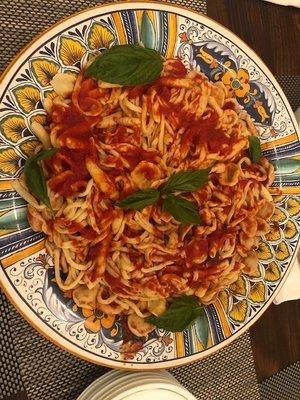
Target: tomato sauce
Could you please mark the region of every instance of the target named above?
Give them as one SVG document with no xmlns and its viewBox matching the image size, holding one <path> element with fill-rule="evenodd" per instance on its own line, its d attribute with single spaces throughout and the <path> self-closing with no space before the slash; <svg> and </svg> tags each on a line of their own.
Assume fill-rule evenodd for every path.
<svg viewBox="0 0 300 400">
<path fill-rule="evenodd" d="M 128 162 L 130 169 L 134 169 L 142 160 L 145 160 L 151 162 L 155 162 L 155 159 L 158 153 L 155 151 L 147 151 L 139 147 L 135 146 L 130 146 L 130 147 L 123 150 L 122 149 L 118 149 L 124 159 Z"/>
<path fill-rule="evenodd" d="M 198 200 L 202 203 L 206 202 L 209 198 L 209 194 L 208 194 L 207 190 L 203 189 L 198 189 L 198 190 L 194 192 Z"/>
<path fill-rule="evenodd" d="M 188 72 L 186 68 L 180 59 L 172 59 L 172 62 L 169 64 L 170 68 L 167 75 L 171 77 L 180 78 L 184 78 Z"/>
<path fill-rule="evenodd" d="M 184 149 L 192 144 L 195 146 L 198 144 L 206 145 L 209 151 L 215 153 L 221 150 L 224 145 L 230 145 L 230 138 L 227 137 L 224 131 L 217 127 L 219 120 L 218 116 L 216 112 L 212 112 L 210 116 L 204 118 L 194 119 L 191 117 L 185 121 L 186 130 L 183 136 L 181 144 Z M 183 126 L 183 120 L 182 123 Z"/>
<path fill-rule="evenodd" d="M 208 255 L 208 240 L 204 238 L 195 238 L 189 243 L 185 246 L 185 251 L 187 263 L 188 265 L 192 263 L 196 260 Z"/>
<path fill-rule="evenodd" d="M 125 236 L 127 236 L 129 238 L 134 238 L 139 237 L 142 233 L 142 231 L 132 229 L 126 225 L 126 226 L 123 232 Z"/>
<path fill-rule="evenodd" d="M 83 190 L 88 180 L 89 176 L 85 163 L 85 158 L 89 151 L 89 149 L 81 150 L 71 150 L 67 148 L 62 148 L 53 156 L 51 160 L 48 160 L 47 164 L 52 170 L 59 173 L 49 179 L 48 183 L 50 188 L 54 191 L 62 195 L 67 197 L 72 195 L 76 192 L 75 187 L 78 190 Z M 75 186 L 75 184 L 79 182 L 80 182 L 80 185 Z"/>
<path fill-rule="evenodd" d="M 147 91 L 151 86 L 151 84 L 148 84 L 144 85 L 140 85 L 128 88 L 129 89 L 128 94 L 128 99 L 131 100 L 141 96 L 147 92 Z"/>
<path fill-rule="evenodd" d="M 236 104 L 235 103 L 231 101 L 228 101 L 224 104 L 223 109 L 224 110 L 229 110 L 227 109 L 235 110 L 236 106 Z"/>
<path fill-rule="evenodd" d="M 80 230 L 80 234 L 86 239 L 91 241 L 97 238 L 98 235 L 97 232 L 94 231 L 92 227 L 88 226 L 81 228 Z"/>
<path fill-rule="evenodd" d="M 225 228 L 227 229 L 219 230 L 214 232 L 208 236 L 208 240 L 209 246 L 215 245 L 217 248 L 221 249 L 223 246 L 226 240 L 232 237 L 236 233 L 236 229 L 234 228 Z"/>
<path fill-rule="evenodd" d="M 99 116 L 89 116 L 85 115 L 76 108 L 74 104 L 68 106 L 62 105 L 54 105 L 52 117 L 54 123 L 58 124 L 59 128 L 58 133 L 58 140 L 60 147 L 59 151 L 50 159 L 46 161 L 46 165 L 49 167 L 53 174 L 52 178 L 48 181 L 49 187 L 55 192 L 59 193 L 63 196 L 69 197 L 85 189 L 90 176 L 86 168 L 86 156 L 97 158 L 97 154 L 95 150 L 95 142 L 94 135 L 97 136 L 98 131 L 92 127 L 99 121 Z M 94 98 L 98 89 L 96 80 L 88 79 L 83 82 L 78 96 L 82 101 L 86 100 L 85 96 L 92 92 Z M 87 106 L 93 100 L 87 100 Z"/>
<path fill-rule="evenodd" d="M 73 104 L 67 107 L 59 104 L 55 104 L 53 105 L 52 118 L 52 122 L 58 124 L 62 123 L 64 127 L 69 126 L 73 126 L 78 122 L 82 121 L 83 119 L 82 115 L 79 114 L 77 110 Z"/>
<path fill-rule="evenodd" d="M 70 234 L 73 234 L 78 232 L 82 229 L 82 225 L 81 224 L 74 221 L 69 220 L 66 218 L 61 217 L 57 217 L 54 219 L 54 223 L 56 223 L 67 230 Z"/>
<path fill-rule="evenodd" d="M 79 97 L 90 97 L 90 92 L 96 89 L 98 90 L 98 84 L 96 80 L 92 78 L 88 78 L 84 80 L 83 81 L 80 88 Z"/>
<path fill-rule="evenodd" d="M 121 175 L 118 190 L 118 199 L 128 196 L 131 189 L 124 172 L 127 167 L 131 172 L 142 160 L 155 163 L 159 152 L 147 150 L 140 147 L 141 135 L 141 128 L 120 126 L 104 129 L 96 127 L 101 117 L 88 115 L 82 111 L 97 111 L 99 105 L 98 98 L 108 95 L 99 88 L 95 79 L 87 79 L 82 82 L 80 90 L 76 94 L 78 103 L 69 106 L 53 105 L 53 122 L 59 126 L 57 137 L 60 147 L 59 151 L 50 159 L 46 161 L 46 165 L 52 171 L 52 176 L 48 182 L 50 189 L 68 198 L 85 188 L 90 176 L 86 166 L 87 157 L 91 158 L 98 164 L 98 153 L 95 141 L 99 140 L 112 146 L 120 155 L 101 155 L 101 164 L 106 164 L 105 172 L 115 183 L 115 178 Z M 122 294 L 137 292 L 141 285 L 165 297 L 181 291 L 182 277 L 188 279 L 191 286 L 195 285 L 194 274 L 198 281 L 205 282 L 220 271 L 222 261 L 209 259 L 209 252 L 212 247 L 221 249 L 225 242 L 236 234 L 235 227 L 214 231 L 206 238 L 196 235 L 196 230 L 192 230 L 186 235 L 183 245 L 179 250 L 180 254 L 165 255 L 165 261 L 174 261 L 173 265 L 167 266 L 162 270 L 145 277 L 141 281 L 137 278 L 131 281 L 132 286 L 126 286 L 120 277 L 115 277 L 105 270 L 104 277 L 112 292 Z M 184 129 L 180 144 L 181 150 L 197 154 L 194 150 L 200 146 L 206 147 L 210 153 L 228 154 L 239 137 L 233 132 L 229 137 L 219 126 L 219 115 L 211 109 L 198 118 L 193 112 L 182 110 L 182 104 L 172 104 L 171 99 L 171 88 L 164 85 L 164 78 L 170 81 L 186 77 L 187 71 L 181 60 L 174 59 L 169 65 L 166 76 L 152 84 L 126 88 L 129 101 L 147 93 L 148 106 L 154 90 L 159 98 L 159 113 L 169 117 L 175 132 L 180 128 Z M 97 261 L 108 256 L 111 236 L 107 243 L 101 242 L 88 248 L 86 259 L 96 262 L 89 276 L 92 281 L 98 278 L 97 271 Z M 70 221 L 65 222 L 63 217 L 54 220 L 73 234 L 79 234 L 91 243 L 99 234 L 90 226 L 86 226 Z M 93 214 L 99 227 L 106 226 L 115 216 L 111 205 L 105 212 L 100 207 L 101 195 L 92 197 Z M 129 247 L 128 257 L 138 271 L 146 263 L 144 255 Z M 140 171 L 149 182 L 155 178 L 155 169 L 145 165 Z M 144 232 L 126 226 L 123 235 L 129 238 L 137 238 Z M 194 192 L 200 204 L 206 202 L 209 198 L 208 192 L 203 188 Z M 224 110 L 230 109 L 234 110 L 236 106 L 234 102 L 228 101 L 223 105 Z M 213 183 L 219 185 L 219 174 L 215 173 L 209 176 Z M 231 196 L 233 188 L 224 187 L 224 194 Z M 257 166 L 243 167 L 253 172 L 258 172 Z M 163 237 L 164 233 L 155 228 L 157 237 Z M 225 215 L 229 213 L 231 206 L 225 206 L 224 211 Z M 240 187 L 250 181 L 246 180 L 239 183 Z M 196 82 L 202 81 L 200 76 Z M 128 166 L 124 166 L 126 160 Z"/>
<path fill-rule="evenodd" d="M 128 129 L 124 126 L 118 126 L 116 130 L 113 132 L 109 131 L 105 132 L 103 132 L 103 136 L 105 141 L 107 144 L 111 144 L 128 143 L 134 145 L 140 144 L 141 136 L 141 132 L 139 128 L 137 127 L 131 127 L 131 130 L 135 131 L 133 132 L 128 132 Z"/>
<path fill-rule="evenodd" d="M 219 120 L 218 114 L 214 111 L 211 112 L 209 116 L 204 114 L 201 118 L 196 118 L 194 114 L 188 112 L 182 109 L 182 104 L 174 104 L 170 102 L 171 94 L 171 89 L 158 84 L 156 87 L 157 94 L 161 100 L 160 108 L 160 112 L 166 115 L 173 115 L 178 127 L 185 128 L 185 131 L 182 138 L 181 145 L 182 149 L 195 147 L 199 144 L 202 145 L 206 145 L 209 151 L 215 153 L 219 152 L 224 146 L 228 146 L 229 152 L 234 143 L 232 138 L 226 136 L 225 132 L 221 129 L 217 127 Z"/>
<path fill-rule="evenodd" d="M 128 256 L 130 258 L 131 262 L 136 263 L 140 260 L 143 255 L 139 252 L 132 249 L 129 249 Z"/>
<path fill-rule="evenodd" d="M 106 271 L 105 274 L 105 280 L 110 287 L 114 293 L 125 294 L 127 294 L 127 290 L 126 292 L 127 287 L 124 285 L 120 279 L 121 278 L 116 278 L 114 277 Z"/>
<path fill-rule="evenodd" d="M 98 256 L 102 246 L 102 244 L 101 242 L 89 247 L 88 253 L 87 256 L 87 260 L 91 261 L 95 260 Z"/>
</svg>

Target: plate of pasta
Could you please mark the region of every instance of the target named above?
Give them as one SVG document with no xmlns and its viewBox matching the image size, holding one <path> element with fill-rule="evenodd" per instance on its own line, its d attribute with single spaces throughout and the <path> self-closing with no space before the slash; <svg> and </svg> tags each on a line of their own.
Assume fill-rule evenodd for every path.
<svg viewBox="0 0 300 400">
<path fill-rule="evenodd" d="M 86 10 L 55 25 L 28 45 L 9 66 L 1 78 L 0 135 L 0 280 L 2 288 L 15 306 L 36 329 L 62 348 L 89 361 L 115 368 L 148 369 L 172 367 L 200 359 L 225 346 L 244 332 L 258 319 L 272 301 L 287 276 L 298 247 L 300 206 L 299 187 L 300 148 L 298 127 L 286 98 L 272 74 L 254 52 L 231 32 L 207 17 L 179 7 L 147 1 L 112 4 Z"/>
</svg>

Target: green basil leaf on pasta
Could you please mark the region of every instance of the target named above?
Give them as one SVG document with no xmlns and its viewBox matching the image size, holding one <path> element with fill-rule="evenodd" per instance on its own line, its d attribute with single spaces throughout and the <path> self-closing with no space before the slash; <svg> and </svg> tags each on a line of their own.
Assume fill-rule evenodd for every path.
<svg viewBox="0 0 300 400">
<path fill-rule="evenodd" d="M 45 177 L 44 177 L 42 169 L 38 163 L 38 161 L 44 160 L 53 156 L 59 149 L 51 149 L 46 151 L 43 151 L 32 157 L 26 160 L 24 171 L 25 176 L 26 184 L 30 192 L 34 195 L 43 203 L 48 207 L 51 208 L 50 200 L 48 195 Z"/>
<path fill-rule="evenodd" d="M 154 189 L 146 189 L 148 190 L 143 190 L 136 192 L 133 194 L 116 203 L 117 206 L 121 208 L 135 210 L 140 210 L 147 206 L 155 204 L 158 200 L 160 196 L 160 192 L 158 190 Z"/>
<path fill-rule="evenodd" d="M 182 171 L 172 174 L 168 180 L 165 184 L 162 190 L 164 192 L 168 192 L 168 193 L 176 191 L 181 191 L 190 192 L 198 189 L 206 184 L 209 180 L 209 176 L 210 168 L 206 168 L 208 169 L 192 170 Z"/>
<path fill-rule="evenodd" d="M 32 162 L 36 162 L 50 158 L 60 149 L 56 148 L 53 148 L 48 150 L 42 151 L 29 159 L 26 161 Z"/>
<path fill-rule="evenodd" d="M 92 77 L 109 83 L 129 86 L 140 85 L 153 82 L 159 77 L 163 67 L 163 61 L 161 55 L 155 50 L 136 45 L 131 45 L 127 44 L 114 46 L 100 54 L 96 58 L 88 67 L 85 72 L 85 77 Z"/>
<path fill-rule="evenodd" d="M 249 151 L 252 162 L 256 163 L 259 162 L 260 158 L 261 158 L 262 154 L 261 146 L 259 138 L 255 136 L 250 136 L 249 139 Z"/>
<path fill-rule="evenodd" d="M 197 206 L 193 203 L 179 196 L 176 196 L 172 194 L 168 194 L 166 198 L 163 203 L 162 207 L 163 211 L 170 213 L 176 220 L 181 222 L 186 223 L 197 225 L 201 223 L 200 215 L 199 215 Z"/>
<path fill-rule="evenodd" d="M 204 313 L 203 307 L 199 303 L 197 297 L 193 296 L 182 295 L 179 297 L 175 298 L 166 311 L 157 317 L 155 316 L 148 316 L 145 321 L 159 328 L 164 329 L 171 332 L 182 332 L 186 328 L 198 317 Z"/>
</svg>

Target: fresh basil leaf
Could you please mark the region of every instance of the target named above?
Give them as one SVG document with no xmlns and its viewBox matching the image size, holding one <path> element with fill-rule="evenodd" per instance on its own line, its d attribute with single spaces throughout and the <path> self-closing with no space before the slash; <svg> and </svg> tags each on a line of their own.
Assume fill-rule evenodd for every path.
<svg viewBox="0 0 300 400">
<path fill-rule="evenodd" d="M 38 197 L 40 201 L 44 203 L 47 207 L 51 208 L 50 202 L 47 191 L 46 182 L 41 168 L 36 162 L 32 162 L 32 163 L 27 164 L 27 167 L 25 171 L 26 184 L 30 191 L 32 193 L 37 197 Z"/>
<path fill-rule="evenodd" d="M 33 194 L 42 202 L 48 207 L 51 208 L 50 200 L 48 195 L 45 177 L 44 177 L 42 169 L 39 165 L 38 161 L 44 160 L 53 156 L 59 149 L 50 149 L 52 150 L 43 151 L 32 157 L 26 160 L 24 171 L 26 183 L 29 190 Z"/>
<path fill-rule="evenodd" d="M 176 191 L 183 191 L 188 192 L 193 191 L 198 189 L 207 183 L 209 179 L 210 168 L 206 168 L 208 169 L 192 170 L 182 171 L 172 174 L 168 180 L 163 187 L 162 191 L 168 193 Z"/>
<path fill-rule="evenodd" d="M 161 55 L 155 50 L 136 45 L 122 45 L 114 46 L 100 54 L 96 58 L 85 71 L 85 77 L 92 77 L 106 82 L 128 86 L 141 85 L 153 82 L 159 77 L 163 67 L 163 61 Z"/>
<path fill-rule="evenodd" d="M 249 136 L 249 151 L 252 162 L 256 163 L 259 162 L 260 158 L 261 158 L 262 154 L 261 146 L 259 138 L 255 136 Z"/>
<path fill-rule="evenodd" d="M 198 211 L 197 207 L 191 202 L 179 196 L 176 196 L 172 194 L 168 194 L 166 198 L 163 203 L 162 207 L 163 211 L 168 212 L 178 221 L 191 224 L 198 225 L 202 222 L 201 221 Z"/>
<path fill-rule="evenodd" d="M 141 190 L 127 197 L 119 202 L 116 203 L 117 206 L 121 208 L 129 209 L 134 210 L 140 210 L 147 206 L 154 204 L 157 202 L 160 196 L 160 192 L 158 190 L 154 189 L 148 189 L 146 190 Z"/>
<path fill-rule="evenodd" d="M 193 296 L 182 295 L 179 297 L 175 298 L 168 309 L 164 313 L 157 317 L 155 316 L 148 316 L 145 321 L 159 328 L 164 329 L 171 332 L 181 332 L 191 324 L 198 316 L 202 315 L 203 311 L 203 307 L 199 303 L 197 297 Z"/>
<path fill-rule="evenodd" d="M 29 161 L 31 162 L 35 161 L 35 162 L 39 161 L 44 160 L 53 156 L 59 149 L 57 148 L 53 148 L 48 150 L 42 151 L 36 155 L 30 158 Z"/>
</svg>

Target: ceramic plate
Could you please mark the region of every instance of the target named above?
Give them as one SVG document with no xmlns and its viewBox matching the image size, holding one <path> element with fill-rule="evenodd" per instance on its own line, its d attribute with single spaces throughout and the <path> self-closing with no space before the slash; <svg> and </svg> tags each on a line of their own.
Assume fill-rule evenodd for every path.
<svg viewBox="0 0 300 400">
<path fill-rule="evenodd" d="M 2 76 L 0 114 L 0 281 L 5 292 L 24 317 L 39 331 L 58 345 L 78 356 L 109 367 L 151 369 L 176 366 L 202 358 L 231 342 L 252 325 L 272 301 L 288 273 L 294 258 L 299 238 L 300 195 L 300 145 L 296 122 L 285 96 L 271 73 L 254 52 L 235 35 L 212 20 L 202 15 L 174 6 L 149 2 L 133 3 L 126 2 L 99 7 L 82 12 L 57 24 L 30 44 L 13 62 Z M 201 70 L 213 81 L 221 80 L 226 85 L 231 87 L 239 103 L 248 111 L 258 128 L 265 155 L 277 164 L 277 171 L 273 189 L 276 209 L 273 219 L 277 228 L 262 239 L 258 250 L 260 265 L 251 277 L 243 276 L 228 289 L 223 291 L 215 304 L 206 307 L 209 329 L 208 345 L 204 349 L 201 327 L 197 323 L 183 332 L 174 334 L 159 329 L 150 334 L 142 349 L 131 360 L 124 360 L 120 351 L 122 340 L 122 329 L 117 321 L 111 329 L 101 329 L 96 334 L 85 329 L 82 311 L 73 311 L 71 300 L 64 297 L 53 281 L 53 270 L 45 268 L 52 263 L 44 248 L 44 237 L 42 233 L 33 232 L 28 224 L 25 201 L 11 188 L 11 181 L 20 175 L 26 158 L 31 155 L 37 143 L 37 139 L 30 130 L 31 121 L 46 122 L 43 100 L 54 95 L 49 82 L 58 71 L 69 71 L 76 74 L 83 63 L 100 50 L 113 44 L 140 43 L 156 49 L 166 57 L 179 56 L 187 66 Z"/>
</svg>

